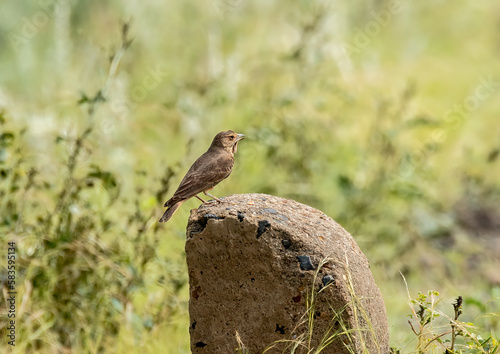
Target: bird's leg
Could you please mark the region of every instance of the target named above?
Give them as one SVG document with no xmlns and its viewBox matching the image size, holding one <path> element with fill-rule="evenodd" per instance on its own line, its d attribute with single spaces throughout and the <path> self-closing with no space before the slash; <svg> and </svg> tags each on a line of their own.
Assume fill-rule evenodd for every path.
<svg viewBox="0 0 500 354">
<path fill-rule="evenodd" d="M 194 196 L 199 199 L 203 204 L 206 204 L 208 202 L 204 200 L 197 195 Z"/>
<path fill-rule="evenodd" d="M 222 201 L 218 198 L 210 194 L 206 191 L 204 191 L 204 194 L 212 198 L 218 202 L 221 203 Z"/>
</svg>

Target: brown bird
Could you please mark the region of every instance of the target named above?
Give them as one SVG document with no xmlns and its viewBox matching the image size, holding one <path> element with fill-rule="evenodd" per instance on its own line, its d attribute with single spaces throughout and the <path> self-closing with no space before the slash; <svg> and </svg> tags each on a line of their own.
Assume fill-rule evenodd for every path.
<svg viewBox="0 0 500 354">
<path fill-rule="evenodd" d="M 196 197 L 204 203 L 208 203 L 197 195 L 202 192 L 206 195 L 214 199 L 218 202 L 222 201 L 216 197 L 211 195 L 207 192 L 220 182 L 229 176 L 232 170 L 234 163 L 234 155 L 237 150 L 237 145 L 240 140 L 244 139 L 244 134 L 237 134 L 231 130 L 218 133 L 214 138 L 211 145 L 207 151 L 194 162 L 182 180 L 177 190 L 174 194 L 163 206 L 168 208 L 158 222 L 167 222 L 173 215 L 178 208 L 189 198 Z"/>
</svg>

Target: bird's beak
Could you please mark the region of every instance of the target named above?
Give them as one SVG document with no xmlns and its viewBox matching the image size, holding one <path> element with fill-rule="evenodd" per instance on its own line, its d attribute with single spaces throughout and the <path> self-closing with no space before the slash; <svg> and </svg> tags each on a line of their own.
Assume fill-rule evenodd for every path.
<svg viewBox="0 0 500 354">
<path fill-rule="evenodd" d="M 237 134 L 237 138 L 236 140 L 237 142 L 244 139 L 245 137 L 245 135 L 241 134 Z"/>
</svg>

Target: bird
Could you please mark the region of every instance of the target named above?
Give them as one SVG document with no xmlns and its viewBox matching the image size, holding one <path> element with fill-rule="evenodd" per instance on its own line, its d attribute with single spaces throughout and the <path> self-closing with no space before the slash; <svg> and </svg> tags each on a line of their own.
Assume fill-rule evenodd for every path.
<svg viewBox="0 0 500 354">
<path fill-rule="evenodd" d="M 220 199 L 207 192 L 231 174 L 234 163 L 234 155 L 237 151 L 238 142 L 246 137 L 242 134 L 238 134 L 231 130 L 227 130 L 219 133 L 215 136 L 208 150 L 196 160 L 185 175 L 175 193 L 163 206 L 168 208 L 158 222 L 162 223 L 167 222 L 173 215 L 178 208 L 187 200 L 193 197 L 197 198 L 204 203 L 209 203 L 197 195 L 202 192 L 209 197 L 220 203 Z"/>
</svg>

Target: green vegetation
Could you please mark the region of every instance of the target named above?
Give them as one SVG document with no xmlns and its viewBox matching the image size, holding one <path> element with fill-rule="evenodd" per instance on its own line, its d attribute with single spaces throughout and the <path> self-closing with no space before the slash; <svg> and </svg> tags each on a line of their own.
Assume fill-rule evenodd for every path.
<svg viewBox="0 0 500 354">
<path fill-rule="evenodd" d="M 414 299 L 409 296 L 411 309 L 409 324 L 417 339 L 416 352 L 421 353 L 444 353 L 448 354 L 459 353 L 500 353 L 500 343 L 491 334 L 484 340 L 478 332 L 480 331 L 472 322 L 467 323 L 459 321 L 459 317 L 463 314 L 462 309 L 463 298 L 460 295 L 453 304 L 454 312 L 453 318 L 448 316 L 437 308 L 439 293 L 436 291 L 428 291 L 427 296 L 419 292 L 418 297 Z M 446 318 L 444 324 L 438 322 L 440 317 Z M 463 344 L 457 344 L 459 336 L 463 338 Z M 495 315 L 489 313 L 488 317 Z M 401 351 L 392 349 L 398 353 Z"/>
<path fill-rule="evenodd" d="M 454 332 L 454 349 L 466 353 L 496 352 L 500 328 L 500 123 L 499 6 L 494 0 L 445 2 L 364 0 L 353 4 L 321 1 L 276 2 L 229 0 L 167 2 L 111 1 L 101 2 L 56 0 L 43 2 L 3 2 L 0 6 L 0 236 L 3 267 L 9 241 L 17 244 L 17 335 L 15 352 L 34 352 L 189 353 L 187 275 L 184 256 L 184 232 L 190 208 L 197 208 L 198 200 L 187 201 L 167 225 L 157 225 L 164 202 L 194 159 L 206 150 L 215 133 L 229 128 L 248 136 L 240 145 L 232 177 L 215 188 L 214 195 L 259 192 L 291 198 L 324 211 L 351 232 L 368 258 L 388 309 L 392 346 L 406 353 L 449 349 Z M 437 288 L 443 300 L 437 313 L 435 293 L 411 299 L 413 330 L 408 324 L 407 290 L 399 272 L 404 273 L 411 294 Z M 464 313 L 451 324 L 445 315 L 460 295 Z M 6 347 L 5 335 L 6 311 L 1 301 L 0 348 Z"/>
<path fill-rule="evenodd" d="M 273 349 L 281 344 L 286 344 L 279 351 L 283 353 L 307 353 L 316 354 L 328 352 L 331 345 L 340 345 L 337 343 L 342 343 L 349 352 L 355 354 L 354 348 L 356 348 L 355 342 L 359 340 L 359 345 L 362 349 L 363 353 L 369 353 L 369 346 L 366 341 L 373 341 L 374 348 L 377 348 L 377 353 L 381 353 L 379 344 L 377 340 L 376 334 L 370 319 L 363 307 L 362 300 L 355 292 L 348 263 L 344 264 L 345 272 L 347 276 L 345 281 L 351 298 L 351 301 L 342 308 L 336 311 L 332 303 L 327 304 L 335 315 L 330 319 L 327 329 L 324 333 L 319 333 L 321 339 L 316 347 L 313 343 L 314 333 L 318 331 L 315 327 L 316 321 L 316 308 L 317 296 L 322 292 L 329 288 L 334 283 L 330 283 L 318 289 L 317 285 L 319 281 L 318 276 L 319 272 L 331 259 L 324 259 L 319 264 L 315 272 L 313 280 L 307 294 L 307 309 L 302 318 L 293 330 L 290 339 L 282 340 L 271 344 L 263 353 L 272 352 Z M 365 323 L 365 328 L 350 328 L 344 319 L 344 314 L 348 311 L 348 307 L 352 309 L 356 323 Z"/>
</svg>

